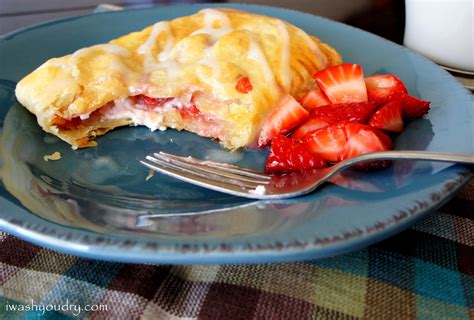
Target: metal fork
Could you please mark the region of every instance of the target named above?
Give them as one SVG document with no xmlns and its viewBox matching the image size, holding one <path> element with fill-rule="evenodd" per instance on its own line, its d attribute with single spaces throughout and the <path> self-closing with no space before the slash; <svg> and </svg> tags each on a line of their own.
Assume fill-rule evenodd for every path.
<svg viewBox="0 0 474 320">
<path fill-rule="evenodd" d="M 385 160 L 422 160 L 474 164 L 474 155 L 418 151 L 386 151 L 365 154 L 342 161 L 330 167 L 283 174 L 266 174 L 228 164 L 201 160 L 190 157 L 182 157 L 162 152 L 147 156 L 141 163 L 150 169 L 199 186 L 233 195 L 256 199 L 279 199 L 295 197 L 309 193 L 345 169 L 361 162 Z"/>
</svg>

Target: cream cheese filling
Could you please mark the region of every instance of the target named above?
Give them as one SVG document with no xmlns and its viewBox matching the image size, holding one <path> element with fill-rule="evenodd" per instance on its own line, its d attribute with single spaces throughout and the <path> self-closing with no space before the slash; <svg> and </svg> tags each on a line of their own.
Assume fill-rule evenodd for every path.
<svg viewBox="0 0 474 320">
<path fill-rule="evenodd" d="M 163 113 L 174 109 L 188 108 L 192 105 L 190 103 L 184 104 L 180 98 L 174 98 L 151 110 L 147 105 L 134 102 L 131 98 L 126 98 L 115 100 L 114 105 L 103 112 L 101 116 L 102 120 L 107 120 L 130 119 L 135 126 L 146 126 L 152 131 L 160 130 L 162 131 L 167 130 L 163 123 L 164 118 Z"/>
</svg>

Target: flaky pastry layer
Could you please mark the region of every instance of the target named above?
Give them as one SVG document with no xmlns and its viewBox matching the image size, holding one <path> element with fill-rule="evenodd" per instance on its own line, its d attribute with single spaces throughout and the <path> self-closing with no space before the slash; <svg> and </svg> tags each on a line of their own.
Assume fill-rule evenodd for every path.
<svg viewBox="0 0 474 320">
<path fill-rule="evenodd" d="M 109 42 L 82 49 L 63 57 L 50 59 L 19 82 L 16 89 L 17 98 L 30 111 L 37 116 L 38 122 L 44 130 L 56 135 L 76 148 L 95 145 L 95 137 L 118 126 L 143 124 L 124 113 L 122 119 L 117 111 L 112 118 L 100 110 L 123 107 L 123 101 L 138 96 L 173 99 L 178 103 L 168 108 L 148 108 L 150 119 L 157 119 L 156 127 L 183 129 L 219 139 L 226 148 L 236 148 L 249 145 L 257 138 L 262 122 L 279 100 L 288 93 L 298 97 L 307 87 L 313 73 L 332 65 L 341 63 L 341 58 L 335 49 L 287 22 L 278 19 L 230 9 L 205 9 L 193 15 L 160 22 L 141 31 L 132 33 Z M 251 91 L 243 93 L 236 89 L 236 83 L 244 77 L 248 78 L 252 86 Z M 194 107 L 199 111 L 199 119 L 206 119 L 198 123 L 191 117 L 183 117 L 184 109 Z M 201 127 L 211 124 L 217 127 L 210 130 Z"/>
</svg>

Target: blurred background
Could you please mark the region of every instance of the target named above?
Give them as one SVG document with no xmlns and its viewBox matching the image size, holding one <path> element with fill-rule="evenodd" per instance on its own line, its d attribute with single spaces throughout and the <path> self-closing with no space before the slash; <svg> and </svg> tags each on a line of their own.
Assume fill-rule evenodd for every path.
<svg viewBox="0 0 474 320">
<path fill-rule="evenodd" d="M 290 1 L 286 0 L 229 1 L 195 0 L 107 0 L 103 1 L 93 0 L 0 0 L 0 35 L 18 28 L 52 19 L 87 14 L 94 10 L 100 4 L 109 4 L 129 8 L 141 8 L 161 4 L 188 3 L 201 3 L 205 2 L 222 3 L 228 2 L 270 5 L 289 8 L 310 13 L 346 23 L 374 33 L 398 43 L 402 43 L 405 21 L 404 1 L 396 0 L 297 0 Z"/>
</svg>

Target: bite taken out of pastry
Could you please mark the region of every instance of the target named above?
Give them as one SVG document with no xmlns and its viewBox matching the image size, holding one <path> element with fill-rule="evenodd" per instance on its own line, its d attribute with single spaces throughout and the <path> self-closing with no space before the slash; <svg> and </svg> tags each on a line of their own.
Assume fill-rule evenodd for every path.
<svg viewBox="0 0 474 320">
<path fill-rule="evenodd" d="M 135 32 L 109 42 L 82 49 L 66 56 L 50 59 L 20 81 L 16 89 L 16 95 L 21 104 L 34 114 L 42 128 L 72 145 L 74 149 L 96 145 L 95 138 L 118 126 L 131 125 L 144 125 L 153 130 L 171 128 L 190 131 L 202 136 L 218 139 L 226 148 L 233 149 L 256 144 L 264 120 L 285 96 L 291 95 L 297 98 L 307 91 L 313 81 L 311 77 L 317 71 L 341 63 L 341 57 L 336 50 L 300 29 L 282 20 L 241 11 L 226 9 L 205 9 L 193 15 L 156 23 L 139 32 Z"/>
</svg>

